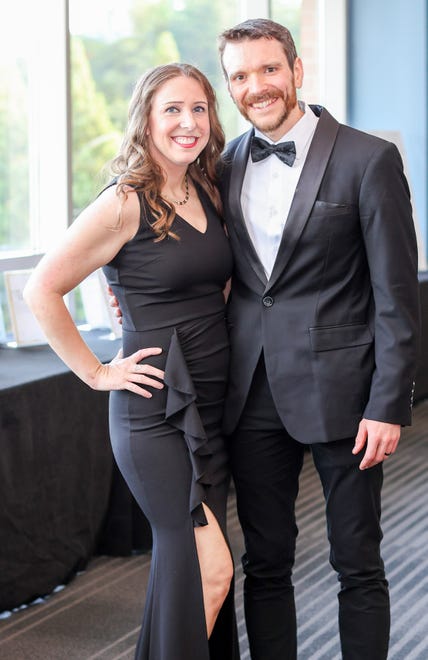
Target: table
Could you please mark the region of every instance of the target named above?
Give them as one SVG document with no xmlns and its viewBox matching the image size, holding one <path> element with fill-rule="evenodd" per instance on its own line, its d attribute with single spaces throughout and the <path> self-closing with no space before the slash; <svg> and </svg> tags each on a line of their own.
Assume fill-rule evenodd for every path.
<svg viewBox="0 0 428 660">
<path fill-rule="evenodd" d="M 57 585 L 66 583 L 76 572 L 83 569 L 92 555 L 98 553 L 125 555 L 136 549 L 148 549 L 151 539 L 148 523 L 136 505 L 114 462 L 110 446 L 108 430 L 108 393 L 91 390 L 72 373 L 46 345 L 14 349 L 0 347 L 0 612 L 11 609 L 51 592 Z M 118 341 L 103 340 L 100 333 L 88 333 L 87 342 L 103 362 L 109 361 L 118 351 Z"/>
<path fill-rule="evenodd" d="M 93 554 L 127 555 L 133 551 L 149 549 L 151 542 L 150 529 L 115 465 L 108 438 L 108 393 L 92 391 L 72 374 L 47 346 L 14 349 L 0 348 L 0 612 L 17 606 L 47 593 L 82 569 Z M 428 271 L 419 274 L 421 297 L 422 323 L 422 344 L 420 361 L 416 379 L 415 402 L 428 397 Z M 110 360 L 118 350 L 119 342 L 103 339 L 99 333 L 91 333 L 87 340 L 100 359 L 105 362 Z"/>
</svg>

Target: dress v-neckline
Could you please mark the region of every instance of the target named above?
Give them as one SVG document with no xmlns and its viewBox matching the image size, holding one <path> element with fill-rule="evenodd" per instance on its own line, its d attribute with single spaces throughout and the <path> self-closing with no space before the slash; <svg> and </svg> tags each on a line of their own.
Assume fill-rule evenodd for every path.
<svg viewBox="0 0 428 660">
<path fill-rule="evenodd" d="M 209 214 L 208 210 L 205 205 L 206 203 L 206 199 L 204 199 L 204 193 L 203 189 L 199 187 L 199 185 L 195 182 L 195 186 L 196 192 L 198 197 L 205 217 L 206 222 L 205 227 L 205 231 L 202 231 L 196 228 L 192 223 L 187 220 L 176 211 L 176 216 L 183 222 L 196 232 L 202 236 L 206 235 L 208 230 L 209 220 Z"/>
<path fill-rule="evenodd" d="M 180 214 L 176 213 L 176 217 L 183 221 L 185 223 L 195 231 L 199 234 L 204 235 L 207 233 L 208 227 L 208 216 L 205 212 L 205 210 L 204 209 L 204 213 L 206 220 L 206 222 L 205 231 L 202 231 L 196 228 L 192 223 L 187 220 L 182 216 Z"/>
</svg>

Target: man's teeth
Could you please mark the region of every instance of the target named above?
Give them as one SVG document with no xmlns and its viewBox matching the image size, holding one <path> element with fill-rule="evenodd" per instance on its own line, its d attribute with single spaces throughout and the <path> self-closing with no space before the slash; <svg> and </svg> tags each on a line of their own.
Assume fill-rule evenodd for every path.
<svg viewBox="0 0 428 660">
<path fill-rule="evenodd" d="M 258 109 L 262 109 L 270 105 L 273 101 L 273 99 L 269 99 L 261 102 L 251 104 L 254 105 L 252 106 Z"/>
</svg>

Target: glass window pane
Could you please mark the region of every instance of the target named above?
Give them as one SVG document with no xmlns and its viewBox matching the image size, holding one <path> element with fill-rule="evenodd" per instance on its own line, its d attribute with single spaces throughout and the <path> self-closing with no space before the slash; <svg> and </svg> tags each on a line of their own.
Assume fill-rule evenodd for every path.
<svg viewBox="0 0 428 660">
<path fill-rule="evenodd" d="M 319 80 L 320 72 L 319 14 L 319 0 L 272 0 L 271 5 L 272 19 L 286 26 L 292 34 L 296 45 L 298 55 L 302 58 L 304 70 L 304 79 L 303 84 L 298 96 L 308 103 L 320 103 L 320 84 Z"/>
<path fill-rule="evenodd" d="M 302 12 L 302 0 L 272 0 L 271 5 L 271 16 L 273 20 L 287 27 L 290 31 L 296 44 L 297 51 L 300 55 L 301 18 Z"/>
<path fill-rule="evenodd" d="M 221 31 L 237 22 L 238 2 L 213 2 L 209 0 L 123 0 L 119 3 L 115 0 L 69 0 L 72 62 L 73 204 L 74 216 L 89 202 L 102 186 L 104 164 L 116 153 L 126 121 L 128 104 L 135 82 L 146 69 L 159 64 L 174 61 L 183 61 L 196 65 L 206 74 L 217 91 L 223 124 L 229 138 L 236 134 L 238 117 L 235 109 L 229 99 L 218 61 L 217 50 L 217 36 Z"/>
<path fill-rule="evenodd" d="M 28 67 L 29 55 L 25 29 L 18 17 L 23 15 L 21 2 L 17 1 L 8 10 L 8 20 L 2 20 L 0 30 L 0 251 L 13 251 L 28 247 L 30 242 L 29 219 L 29 112 L 28 89 Z"/>
<path fill-rule="evenodd" d="M 11 325 L 8 304 L 6 290 L 4 280 L 4 276 L 2 272 L 0 272 L 0 345 L 11 339 Z"/>
</svg>

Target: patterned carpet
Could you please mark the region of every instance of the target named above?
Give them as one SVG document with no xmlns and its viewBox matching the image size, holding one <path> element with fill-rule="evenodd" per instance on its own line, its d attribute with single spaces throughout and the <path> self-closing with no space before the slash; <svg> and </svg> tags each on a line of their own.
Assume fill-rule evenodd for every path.
<svg viewBox="0 0 428 660">
<path fill-rule="evenodd" d="M 43 603 L 25 609 L 0 622 L 0 660 L 132 660 L 139 624 L 150 559 L 146 554 L 124 558 L 96 557 L 85 572 L 64 589 L 46 599 Z M 416 405 L 413 426 L 405 430 L 397 452 L 385 466 L 385 482 L 383 494 L 383 553 L 391 589 L 392 623 L 389 660 L 428 660 L 428 648 L 428 487 L 426 475 L 428 463 L 428 400 Z M 340 660 L 337 627 L 337 580 L 329 567 L 322 497 L 318 479 L 308 455 L 302 474 L 298 508 L 299 535 L 296 566 L 294 575 L 298 616 L 299 660 Z M 237 605 L 242 660 L 249 660 L 242 605 L 242 575 L 239 558 L 242 548 L 242 538 L 235 512 L 235 502 L 232 494 L 229 505 L 229 531 L 237 568 Z"/>
<path fill-rule="evenodd" d="M 426 475 L 428 463 L 428 400 L 416 405 L 413 427 L 404 430 L 398 450 L 392 459 L 385 464 L 385 479 L 383 493 L 383 523 L 384 537 L 382 549 L 390 585 L 392 622 L 389 660 L 428 660 L 428 565 L 428 484 Z M 338 638 L 337 619 L 337 580 L 328 563 L 328 546 L 326 538 L 322 492 L 311 458 L 307 457 L 302 475 L 298 503 L 298 522 L 300 531 L 294 575 L 298 620 L 298 638 L 299 660 L 340 660 L 341 656 Z M 242 621 L 241 634 L 242 660 L 250 659 Z M 238 602 L 238 616 L 242 619 L 242 605 Z M 238 567 L 238 579 L 242 579 L 242 573 Z"/>
</svg>

